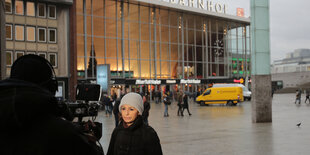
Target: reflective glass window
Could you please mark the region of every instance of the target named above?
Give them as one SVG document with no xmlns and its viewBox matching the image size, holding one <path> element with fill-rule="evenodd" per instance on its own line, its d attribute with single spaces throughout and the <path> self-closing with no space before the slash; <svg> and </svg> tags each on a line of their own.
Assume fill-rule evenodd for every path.
<svg viewBox="0 0 310 155">
<path fill-rule="evenodd" d="M 93 15 L 98 16 L 102 16 L 100 17 L 104 16 L 104 0 L 93 0 Z"/>
<path fill-rule="evenodd" d="M 169 19 L 168 10 L 162 9 L 160 11 L 160 24 L 165 25 L 169 25 L 169 20 L 168 22 Z"/>
<path fill-rule="evenodd" d="M 16 0 L 15 3 L 15 14 L 20 15 L 24 15 L 24 4 L 22 0 Z"/>
<path fill-rule="evenodd" d="M 12 13 L 12 0 L 5 0 L 5 12 L 8 13 Z"/>
<path fill-rule="evenodd" d="M 35 41 L 35 27 L 27 27 L 27 41 Z"/>
<path fill-rule="evenodd" d="M 13 62 L 13 58 L 12 51 L 7 51 L 6 54 L 6 64 L 7 66 L 11 66 Z"/>
<path fill-rule="evenodd" d="M 49 53 L 49 61 L 53 67 L 57 67 L 57 54 L 55 53 Z"/>
<path fill-rule="evenodd" d="M 38 55 L 44 58 L 46 58 L 46 53 L 44 53 L 40 52 L 39 54 L 38 52 Z"/>
<path fill-rule="evenodd" d="M 15 28 L 15 40 L 22 41 L 24 41 L 24 26 L 18 25 L 16 25 Z"/>
<path fill-rule="evenodd" d="M 15 59 L 17 59 L 22 56 L 24 55 L 24 51 L 16 51 L 15 54 Z"/>
<path fill-rule="evenodd" d="M 76 8 L 77 14 L 82 14 L 83 12 L 83 0 L 76 0 Z M 105 0 L 103 0 L 103 1 L 104 1 Z"/>
<path fill-rule="evenodd" d="M 28 2 L 26 3 L 27 7 L 26 10 L 27 8 L 27 16 L 35 16 L 35 6 L 34 2 Z"/>
<path fill-rule="evenodd" d="M 49 37 L 49 42 L 54 43 L 56 43 L 56 29 L 49 29 L 48 31 L 49 35 L 48 39 Z"/>
<path fill-rule="evenodd" d="M 44 28 L 38 28 L 38 41 L 41 42 L 46 42 L 46 29 Z"/>
<path fill-rule="evenodd" d="M 106 0 L 105 3 L 106 12 L 105 13 L 105 17 L 110 17 L 115 18 L 116 16 L 115 9 L 116 11 L 116 2 L 113 0 Z"/>
<path fill-rule="evenodd" d="M 129 20 L 132 21 L 138 21 L 139 17 L 138 10 L 138 5 L 135 5 L 129 4 Z"/>
<path fill-rule="evenodd" d="M 104 36 L 104 18 L 100 17 L 93 17 L 93 32 L 95 36 Z M 82 31 L 78 32 L 78 33 L 82 33 L 80 32 Z"/>
<path fill-rule="evenodd" d="M 38 17 L 46 17 L 46 11 L 45 4 L 39 3 L 38 6 Z"/>
<path fill-rule="evenodd" d="M 141 22 L 145 23 L 149 23 L 149 7 L 141 6 L 140 7 L 140 18 Z"/>
<path fill-rule="evenodd" d="M 12 40 L 12 25 L 8 24 L 6 24 L 6 39 L 8 40 Z"/>
<path fill-rule="evenodd" d="M 48 17 L 54 19 L 56 19 L 56 6 L 52 5 L 49 5 L 48 8 Z"/>
</svg>

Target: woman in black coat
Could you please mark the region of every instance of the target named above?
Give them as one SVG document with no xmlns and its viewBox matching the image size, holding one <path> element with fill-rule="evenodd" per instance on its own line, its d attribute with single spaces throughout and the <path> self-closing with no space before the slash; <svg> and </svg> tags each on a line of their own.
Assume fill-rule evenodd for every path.
<svg viewBox="0 0 310 155">
<path fill-rule="evenodd" d="M 183 96 L 183 108 L 182 115 L 185 109 L 187 109 L 189 115 L 193 115 L 189 112 L 188 97 L 186 94 Z"/>
<path fill-rule="evenodd" d="M 142 114 L 143 121 L 146 125 L 150 125 L 148 123 L 149 111 L 151 107 L 150 108 L 150 104 L 147 100 L 146 96 L 143 96 L 143 100 L 144 110 Z"/>
<path fill-rule="evenodd" d="M 127 93 L 121 100 L 119 108 L 120 115 L 121 121 L 119 125 L 113 131 L 108 150 L 107 155 L 162 155 L 162 151 L 159 138 L 158 138 L 157 134 L 153 128 L 149 126 L 144 123 L 141 115 L 144 109 L 142 99 L 140 95 L 136 93 Z"/>
</svg>

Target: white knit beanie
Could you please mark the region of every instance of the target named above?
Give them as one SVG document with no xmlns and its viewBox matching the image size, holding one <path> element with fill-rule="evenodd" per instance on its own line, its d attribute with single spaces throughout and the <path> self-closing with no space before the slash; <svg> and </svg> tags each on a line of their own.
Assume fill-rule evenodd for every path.
<svg viewBox="0 0 310 155">
<path fill-rule="evenodd" d="M 123 96 L 123 98 L 122 98 L 119 106 L 119 110 L 121 113 L 121 106 L 126 104 L 134 107 L 138 110 L 140 115 L 142 115 L 142 113 L 144 110 L 143 101 L 141 95 L 131 92 L 133 93 L 129 93 Z"/>
</svg>

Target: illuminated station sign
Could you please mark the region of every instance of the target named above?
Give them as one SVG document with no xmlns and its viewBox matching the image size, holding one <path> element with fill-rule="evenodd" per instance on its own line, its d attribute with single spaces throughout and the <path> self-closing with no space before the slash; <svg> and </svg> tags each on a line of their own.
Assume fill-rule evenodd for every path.
<svg viewBox="0 0 310 155">
<path fill-rule="evenodd" d="M 211 1 L 212 0 L 160 0 L 166 2 L 173 4 L 184 6 L 195 8 L 201 9 L 212 12 L 222 13 L 226 14 L 227 12 L 227 5 L 223 3 Z"/>
</svg>

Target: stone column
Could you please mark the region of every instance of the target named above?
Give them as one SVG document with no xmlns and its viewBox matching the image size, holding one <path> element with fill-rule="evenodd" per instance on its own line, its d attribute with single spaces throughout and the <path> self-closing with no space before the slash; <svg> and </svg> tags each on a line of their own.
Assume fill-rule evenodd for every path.
<svg viewBox="0 0 310 155">
<path fill-rule="evenodd" d="M 5 22 L 6 24 L 5 17 L 5 0 L 0 0 L 0 53 L 0 71 L 1 69 L 0 76 L 0 80 L 6 78 L 6 35 Z"/>
<path fill-rule="evenodd" d="M 252 122 L 257 123 L 272 122 L 272 110 L 271 85 L 270 62 L 270 34 L 269 36 L 270 31 L 269 26 L 269 0 L 251 0 L 251 38 L 252 50 L 251 48 L 252 55 L 251 59 L 252 83 Z"/>
<path fill-rule="evenodd" d="M 69 74 L 69 98 L 71 101 L 75 101 L 76 97 L 77 76 L 77 38 L 76 19 L 76 0 L 74 0 L 72 6 L 70 6 L 69 16 L 70 24 L 69 32 L 70 34 L 69 38 L 70 44 L 69 59 L 69 69 L 70 67 Z M 84 69 L 87 70 L 87 68 Z"/>
</svg>

